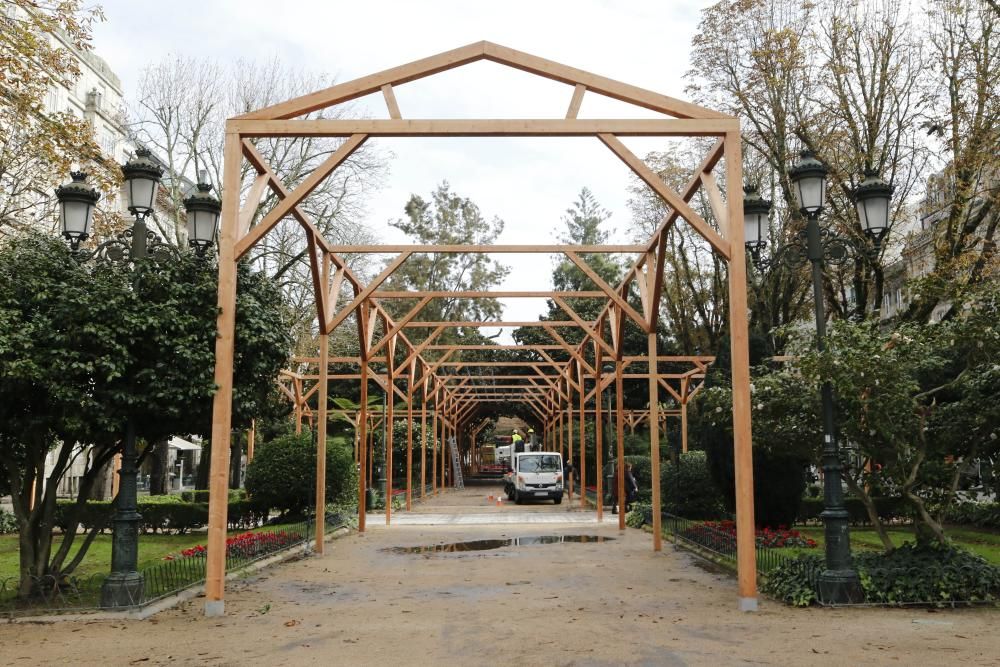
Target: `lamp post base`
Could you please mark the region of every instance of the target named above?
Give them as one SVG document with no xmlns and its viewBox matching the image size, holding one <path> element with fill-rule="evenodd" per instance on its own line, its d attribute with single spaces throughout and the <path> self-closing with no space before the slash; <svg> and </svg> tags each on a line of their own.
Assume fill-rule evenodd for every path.
<svg viewBox="0 0 1000 667">
<path fill-rule="evenodd" d="M 819 576 L 819 601 L 823 604 L 836 605 L 864 603 L 864 596 L 857 573 L 850 570 L 826 570 Z"/>
<path fill-rule="evenodd" d="M 101 593 L 101 607 L 108 608 L 132 607 L 138 605 L 142 602 L 144 591 L 144 579 L 142 573 L 134 572 L 112 573 L 103 581 Z"/>
</svg>

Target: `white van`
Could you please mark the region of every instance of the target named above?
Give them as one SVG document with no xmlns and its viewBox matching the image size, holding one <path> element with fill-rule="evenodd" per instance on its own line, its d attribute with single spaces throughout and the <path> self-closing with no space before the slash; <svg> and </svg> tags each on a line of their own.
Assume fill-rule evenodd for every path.
<svg viewBox="0 0 1000 667">
<path fill-rule="evenodd" d="M 511 471 L 508 475 L 505 486 L 508 498 L 519 504 L 527 500 L 540 499 L 552 499 L 556 505 L 561 503 L 563 494 L 563 466 L 561 454 L 557 452 L 525 452 L 514 455 Z"/>
</svg>

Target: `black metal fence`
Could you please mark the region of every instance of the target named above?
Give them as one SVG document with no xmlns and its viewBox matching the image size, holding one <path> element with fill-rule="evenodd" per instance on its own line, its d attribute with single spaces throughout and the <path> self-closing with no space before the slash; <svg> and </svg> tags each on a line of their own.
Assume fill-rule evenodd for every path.
<svg viewBox="0 0 1000 667">
<path fill-rule="evenodd" d="M 51 613 L 84 612 L 100 609 L 101 587 L 107 575 L 103 573 L 85 577 L 70 576 L 58 578 L 54 576 L 32 577 L 25 583 L 19 577 L 0 578 L 0 617 L 8 617 Z M 315 532 L 314 519 L 251 531 L 227 538 L 226 572 L 238 571 L 256 562 L 297 547 L 308 545 Z M 140 608 L 201 583 L 205 580 L 206 556 L 204 545 L 198 545 L 168 557 L 161 562 L 142 570 L 144 583 L 141 592 L 130 608 Z M 348 525 L 349 516 L 339 513 L 326 514 L 325 523 L 328 530 L 334 530 Z"/>
</svg>

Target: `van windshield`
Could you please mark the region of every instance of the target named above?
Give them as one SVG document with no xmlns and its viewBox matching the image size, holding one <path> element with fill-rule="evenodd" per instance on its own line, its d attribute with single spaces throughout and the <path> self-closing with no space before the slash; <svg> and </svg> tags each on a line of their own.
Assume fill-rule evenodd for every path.
<svg viewBox="0 0 1000 667">
<path fill-rule="evenodd" d="M 537 456 L 521 456 L 519 459 L 519 470 L 522 472 L 538 473 L 543 472 L 561 472 L 561 464 L 559 456 L 551 455 L 539 455 Z"/>
</svg>

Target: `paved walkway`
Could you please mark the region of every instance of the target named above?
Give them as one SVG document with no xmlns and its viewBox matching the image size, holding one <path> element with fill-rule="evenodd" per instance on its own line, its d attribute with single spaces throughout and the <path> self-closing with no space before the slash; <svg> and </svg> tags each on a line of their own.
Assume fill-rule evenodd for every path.
<svg viewBox="0 0 1000 667">
<path fill-rule="evenodd" d="M 394 514 L 390 520 L 391 526 L 428 525 L 560 524 L 597 524 L 596 511 L 580 508 L 578 496 L 566 497 L 560 505 L 556 505 L 550 500 L 531 502 L 519 505 L 507 500 L 500 485 L 482 481 L 471 481 L 464 490 L 449 490 L 437 496 L 428 496 L 420 502 L 418 495 L 411 511 Z M 380 515 L 373 518 L 369 516 L 367 525 L 373 528 L 385 527 Z"/>
<path fill-rule="evenodd" d="M 402 525 L 378 528 L 373 514 L 366 535 L 353 534 L 327 543 L 327 552 L 229 582 L 226 618 L 204 619 L 200 599 L 142 622 L 73 622 L 56 625 L 0 624 L 0 663 L 7 665 L 412 665 L 584 665 L 946 665 L 995 665 L 1000 648 L 996 629 L 1000 614 L 992 610 L 797 610 L 762 599 L 761 611 L 751 614 L 737 612 L 735 580 L 666 543 L 662 553 L 653 553 L 648 533 L 630 529 L 620 533 L 610 514 L 604 524 Z M 445 507 L 464 507 L 469 515 L 487 515 L 472 488 L 466 493 L 448 493 L 427 503 L 415 514 L 440 515 Z M 398 548 L 497 539 L 512 541 L 483 551 L 442 548 L 444 553 L 398 553 Z M 498 518 L 539 514 L 567 518 L 588 514 L 547 504 L 492 513 Z M 590 534 L 614 539 L 600 543 L 511 538 Z"/>
</svg>

